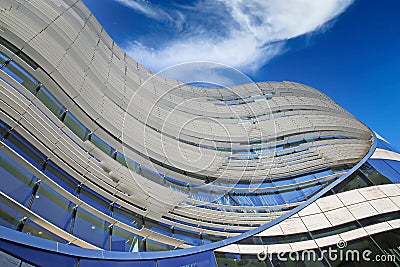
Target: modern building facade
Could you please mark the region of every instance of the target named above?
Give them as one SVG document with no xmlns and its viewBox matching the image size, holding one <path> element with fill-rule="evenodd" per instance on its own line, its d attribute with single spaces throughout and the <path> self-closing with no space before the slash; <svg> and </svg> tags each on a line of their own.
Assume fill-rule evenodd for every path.
<svg viewBox="0 0 400 267">
<path fill-rule="evenodd" d="M 227 87 L 205 88 L 186 84 L 151 73 L 124 53 L 107 34 L 91 13 L 79 0 L 62 0 L 30 1 L 4 0 L 0 3 L 0 176 L 1 183 L 0 220 L 0 266 L 13 266 L 285 266 L 398 266 L 400 262 L 400 152 L 324 94 L 308 86 L 291 82 L 270 82 Z M 353 250 L 370 252 L 371 263 L 364 259 L 333 257 L 324 252 L 334 248 L 342 254 Z M 314 253 L 318 259 L 298 261 L 292 257 L 294 252 Z"/>
</svg>

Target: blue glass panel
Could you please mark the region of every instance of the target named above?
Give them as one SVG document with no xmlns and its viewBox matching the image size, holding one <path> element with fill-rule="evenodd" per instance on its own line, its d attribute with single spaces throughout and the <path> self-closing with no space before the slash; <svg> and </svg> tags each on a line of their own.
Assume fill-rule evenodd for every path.
<svg viewBox="0 0 400 267">
<path fill-rule="evenodd" d="M 152 240 L 148 239 L 147 238 L 145 243 L 146 245 L 146 251 L 162 251 L 171 250 L 175 248 L 169 245 Z"/>
<path fill-rule="evenodd" d="M 140 229 L 142 228 L 142 219 L 138 215 L 133 213 L 133 212 L 128 210 L 123 207 L 117 206 L 119 205 L 114 204 L 113 217 L 118 220 L 122 222 L 135 228 Z"/>
<path fill-rule="evenodd" d="M 65 117 L 63 121 L 66 126 L 73 132 L 82 140 L 86 140 L 88 136 L 89 132 L 89 130 L 80 122 L 69 112 L 67 112 Z"/>
<path fill-rule="evenodd" d="M 400 161 L 390 160 L 386 160 L 385 162 L 397 172 L 399 177 L 398 180 L 400 180 Z"/>
<path fill-rule="evenodd" d="M 0 202 L 0 225 L 5 227 L 10 228 L 16 230 L 20 222 L 20 220 L 23 216 L 10 206 L 3 204 L 5 203 Z"/>
<path fill-rule="evenodd" d="M 261 202 L 262 204 L 263 202 L 263 206 L 271 206 L 280 205 L 285 203 L 280 194 L 266 194 L 264 195 L 260 195 L 258 196 Z"/>
<path fill-rule="evenodd" d="M 5 62 L 9 60 L 9 58 L 3 54 L 1 52 L 0 54 L 0 66 L 5 63 Z"/>
<path fill-rule="evenodd" d="M 232 199 L 240 206 L 258 206 L 262 205 L 262 203 L 258 197 L 259 196 L 232 196 Z"/>
<path fill-rule="evenodd" d="M 393 151 L 399 153 L 400 153 L 400 150 L 396 148 L 392 145 L 391 144 L 384 141 L 378 138 L 377 137 L 378 142 L 377 140 L 377 148 L 381 148 L 387 150 Z"/>
<path fill-rule="evenodd" d="M 40 151 L 35 148 L 23 138 L 18 134 L 14 132 L 12 132 L 9 136 L 4 142 L 33 165 L 40 170 L 46 158 Z"/>
<path fill-rule="evenodd" d="M 287 203 L 295 203 L 304 200 L 305 198 L 301 190 L 296 190 L 294 189 L 286 192 L 282 192 L 280 193 L 282 197 L 286 202 Z"/>
<path fill-rule="evenodd" d="M 223 253 L 215 252 L 215 257 L 217 262 L 217 266 L 233 266 L 237 267 L 240 266 L 263 267 L 272 266 L 274 265 L 269 264 L 269 260 L 268 257 L 265 261 L 261 261 L 257 259 L 257 255 L 255 254 L 241 254 L 227 253 Z M 278 264 L 274 266 L 285 267 L 304 266 L 310 267 L 314 265 L 304 265 L 301 263 L 297 264 L 299 265 L 293 264 L 290 265 L 285 262 L 281 262 Z M 322 265 L 316 264 L 315 267 L 324 267 L 324 265 Z"/>
<path fill-rule="evenodd" d="M 396 183 L 400 182 L 400 178 L 398 173 L 385 162 L 385 160 L 377 159 L 371 159 L 367 162 L 379 172 L 383 175 L 387 177 L 389 179 L 394 183 Z"/>
<path fill-rule="evenodd" d="M 21 262 L 22 261 L 0 250 L 0 263 L 2 267 L 20 267 Z M 1 64 L 1 60 L 0 62 Z"/>
<path fill-rule="evenodd" d="M 36 96 L 54 115 L 59 116 L 65 111 L 65 109 L 44 87 L 40 87 L 40 89 L 37 94 Z"/>
<path fill-rule="evenodd" d="M 10 127 L 6 124 L 0 120 L 0 141 L 4 135 L 9 131 Z"/>
<path fill-rule="evenodd" d="M 7 66 L 2 68 L 3 71 L 19 83 L 22 83 L 23 81 L 23 79 L 16 75 L 9 67 L 10 65 Z"/>
<path fill-rule="evenodd" d="M 154 181 L 158 183 L 163 183 L 163 179 L 164 179 L 162 175 L 155 171 L 144 166 L 141 166 L 141 175 L 150 180 Z"/>
<path fill-rule="evenodd" d="M 116 226 L 113 226 L 112 233 L 112 237 L 111 250 L 115 251 L 136 252 L 144 251 L 142 238 L 123 229 Z"/>
<path fill-rule="evenodd" d="M 298 183 L 309 181 L 314 180 L 315 178 L 315 176 L 311 174 L 307 175 L 305 175 L 298 177 L 294 178 L 295 182 Z"/>
<path fill-rule="evenodd" d="M 89 213 L 81 208 L 78 208 L 74 224 L 73 234 L 78 237 L 96 246 L 104 249 L 109 250 L 109 241 L 110 237 L 109 230 L 109 223 Z"/>
<path fill-rule="evenodd" d="M 211 235 L 209 235 L 204 233 L 202 234 L 203 244 L 207 244 L 220 241 L 226 239 L 226 237 Z"/>
<path fill-rule="evenodd" d="M 77 196 L 76 189 L 78 186 L 78 182 L 71 176 L 52 162 L 50 161 L 49 161 L 46 166 L 44 172 L 48 177 L 59 185 L 67 191 L 76 196 Z"/>
<path fill-rule="evenodd" d="M 7 156 L 4 152 L 0 150 L 0 175 L 2 184 L 1 191 L 9 196 L 23 205 L 27 204 L 32 194 L 34 186 L 38 179 L 12 159 Z"/>
<path fill-rule="evenodd" d="M 1 69 L 18 82 L 20 83 L 31 92 L 34 93 L 38 85 L 38 81 L 34 78 L 31 75 L 18 65 L 15 62 L 11 61 L 11 62 Z"/>
<path fill-rule="evenodd" d="M 178 257 L 166 259 L 159 260 L 157 261 L 158 265 L 158 267 L 172 267 L 170 266 L 179 267 L 195 266 L 198 267 L 216 267 L 216 261 L 213 252 L 204 252 L 202 253 L 196 254 L 183 257 Z"/>
<path fill-rule="evenodd" d="M 294 180 L 292 179 L 285 179 L 287 180 L 273 181 L 273 182 L 275 186 L 279 186 L 290 185 L 295 184 Z"/>
<path fill-rule="evenodd" d="M 46 250 L 41 250 L 26 246 L 24 246 L 2 240 L 0 240 L 0 246 L 3 251 L 17 255 L 22 259 L 30 262 L 38 266 L 46 266 L 69 267 L 75 267 L 77 259 L 60 254 L 49 252 L 44 251 Z"/>
<path fill-rule="evenodd" d="M 110 215 L 110 207 L 111 201 L 108 200 L 99 194 L 95 192 L 86 186 L 82 186 L 81 191 L 79 198 L 87 204 L 104 213 L 108 215 Z"/>
<path fill-rule="evenodd" d="M 172 237 L 172 231 L 170 228 L 170 226 L 168 226 L 159 222 L 153 222 L 148 220 L 146 221 L 145 222 L 145 226 L 146 228 L 158 233 L 168 236 Z"/>
<path fill-rule="evenodd" d="M 23 227 L 22 232 L 42 238 L 50 240 L 61 243 L 67 243 L 66 240 L 65 240 L 58 236 L 43 228 L 37 224 L 32 221 L 28 219 L 25 223 Z"/>
<path fill-rule="evenodd" d="M 316 178 L 320 178 L 330 175 L 331 175 L 334 173 L 330 170 L 327 170 L 314 174 Z"/>
<path fill-rule="evenodd" d="M 31 210 L 35 212 L 52 223 L 65 230 L 68 232 L 72 218 L 72 210 L 75 205 L 69 201 L 47 185 L 42 182 L 36 194 L 32 205 Z"/>
<path fill-rule="evenodd" d="M 323 188 L 323 186 L 319 184 L 318 184 L 305 188 L 303 188 L 301 189 L 304 195 L 306 195 L 308 197 L 315 193 L 316 192 Z"/>
<path fill-rule="evenodd" d="M 128 166 L 127 164 L 127 160 L 126 160 L 124 155 L 120 152 L 117 152 L 116 155 L 116 160 L 120 163 L 126 167 Z"/>
<path fill-rule="evenodd" d="M 79 266 L 80 267 L 132 267 L 154 267 L 156 266 L 156 262 L 151 260 L 147 260 L 129 261 L 121 261 L 123 260 L 117 261 L 97 260 L 81 259 Z"/>
<path fill-rule="evenodd" d="M 97 147 L 101 150 L 108 155 L 111 155 L 115 150 L 109 145 L 97 136 L 94 134 L 93 133 L 90 137 L 90 141 Z"/>
<path fill-rule="evenodd" d="M 393 182 L 387 178 L 387 177 L 383 175 L 374 168 L 367 162 L 366 161 L 359 169 L 359 171 L 366 176 L 369 181 L 376 185 L 386 184 L 390 184 Z"/>
<path fill-rule="evenodd" d="M 197 233 L 183 229 L 176 227 L 174 229 L 174 238 L 176 238 L 185 241 L 185 243 L 190 245 L 197 246 L 202 245 L 202 241 L 200 238 L 200 237 L 199 233 Z"/>
</svg>

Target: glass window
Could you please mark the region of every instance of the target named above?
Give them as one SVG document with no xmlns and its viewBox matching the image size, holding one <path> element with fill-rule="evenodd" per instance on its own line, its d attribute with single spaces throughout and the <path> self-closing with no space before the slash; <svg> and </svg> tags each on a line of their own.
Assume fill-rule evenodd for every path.
<svg viewBox="0 0 400 267">
<path fill-rule="evenodd" d="M 253 236 L 237 242 L 237 244 L 256 244 L 265 245 L 280 244 L 296 242 L 308 240 L 311 240 L 311 237 L 308 232 L 306 233 L 301 233 L 289 235 L 281 236 L 277 236 L 257 237 Z"/>
<path fill-rule="evenodd" d="M 4 64 L 5 62 L 9 60 L 9 58 L 4 55 L 5 54 L 0 53 L 0 66 Z"/>
<path fill-rule="evenodd" d="M 263 243 L 261 237 L 256 236 L 253 236 L 246 238 L 235 243 L 238 244 L 244 244 L 259 245 L 263 245 Z"/>
<path fill-rule="evenodd" d="M 387 160 L 384 162 L 388 165 L 398 173 L 398 179 L 394 182 L 399 183 L 400 181 L 400 161 L 391 160 Z"/>
<path fill-rule="evenodd" d="M 271 258 L 266 259 L 267 266 L 291 267 L 329 267 L 333 266 L 337 267 L 337 265 L 329 265 L 324 258 L 324 257 L 319 250 L 310 250 L 305 254 L 300 253 L 298 254 L 288 254 L 290 253 L 279 254 L 273 253 Z M 353 267 L 357 265 L 338 265 L 340 266 Z M 279 260 L 283 258 L 285 259 L 285 261 Z M 325 256 L 326 258 L 326 253 Z"/>
<path fill-rule="evenodd" d="M 10 51 L 14 53 L 17 53 L 19 49 L 6 40 L 0 36 L 0 44 L 7 48 Z"/>
<path fill-rule="evenodd" d="M 386 165 L 386 160 L 376 159 L 371 159 L 367 162 L 373 167 L 380 173 L 384 176 L 391 180 L 392 183 L 398 183 L 400 182 L 400 178 L 399 173 L 398 173 L 392 168 L 387 164 Z"/>
<path fill-rule="evenodd" d="M 148 239 L 147 238 L 145 243 L 146 245 L 146 251 L 160 251 L 173 250 L 174 248 L 172 246 L 162 243 L 152 240 Z"/>
<path fill-rule="evenodd" d="M 110 215 L 110 207 L 111 201 L 110 201 L 105 198 L 84 185 L 83 185 L 81 189 L 81 192 L 79 198 L 87 204 L 104 213 L 108 215 Z"/>
<path fill-rule="evenodd" d="M 63 239 L 54 234 L 40 226 L 32 221 L 28 219 L 25 223 L 23 227 L 22 232 L 32 235 L 50 240 L 61 243 L 67 243 L 66 240 Z"/>
<path fill-rule="evenodd" d="M 141 169 L 139 168 L 141 168 L 139 164 L 131 159 L 126 157 L 125 160 L 126 158 L 127 167 L 131 170 L 135 171 L 135 172 L 139 173 Z"/>
<path fill-rule="evenodd" d="M 331 175 L 334 173 L 330 170 L 324 170 L 326 171 L 322 171 L 314 174 L 314 175 L 316 178 L 320 178 Z"/>
<path fill-rule="evenodd" d="M 208 244 L 214 242 L 220 241 L 226 239 L 226 237 L 212 235 L 204 234 L 204 232 L 201 236 L 202 240 L 203 240 L 203 244 Z"/>
<path fill-rule="evenodd" d="M 97 217 L 78 207 L 74 224 L 73 233 L 76 236 L 96 246 L 104 249 L 109 251 L 110 246 L 110 242 L 109 223 Z"/>
<path fill-rule="evenodd" d="M 46 165 L 44 172 L 44 174 L 48 176 L 48 177 L 59 185 L 67 191 L 74 195 L 75 196 L 77 196 L 76 190 L 78 186 L 78 182 L 71 176 L 59 167 L 52 162 L 50 160 Z"/>
<path fill-rule="evenodd" d="M 36 93 L 36 89 L 38 86 L 38 81 L 31 76 L 31 75 L 18 65 L 15 62 L 11 61 L 11 62 L 4 67 L 3 66 L 3 71 L 6 73 L 18 82 L 20 83 L 27 89 L 32 93 L 34 94 Z"/>
<path fill-rule="evenodd" d="M 177 257 L 166 259 L 158 260 L 158 267 L 165 267 L 176 266 L 183 267 L 187 266 L 206 267 L 216 267 L 216 261 L 213 252 L 209 251 L 208 252 L 204 252 L 196 254 L 194 254 L 182 257 Z"/>
<path fill-rule="evenodd" d="M 162 184 L 164 179 L 162 175 L 146 167 L 142 166 L 141 169 L 141 175 L 146 178 L 157 183 L 161 183 Z"/>
<path fill-rule="evenodd" d="M 0 175 L 2 183 L 1 191 L 9 196 L 23 205 L 27 205 L 32 195 L 34 186 L 38 180 L 37 178 L 8 156 L 4 152 L 0 150 Z"/>
<path fill-rule="evenodd" d="M 90 135 L 90 141 L 97 147 L 101 150 L 108 155 L 111 155 L 115 150 L 110 146 L 102 140 L 97 136 L 95 134 L 91 134 L 93 135 Z"/>
<path fill-rule="evenodd" d="M 0 141 L 4 135 L 9 131 L 10 127 L 6 124 L 0 120 Z"/>
<path fill-rule="evenodd" d="M 257 255 L 245 255 L 230 253 L 225 253 L 215 252 L 215 259 L 218 266 L 233 266 L 231 267 L 249 266 L 260 267 L 271 266 L 268 259 L 265 260 L 267 261 L 259 261 L 257 257 Z M 281 266 L 279 264 L 275 266 Z"/>
<path fill-rule="evenodd" d="M 394 263 L 396 263 L 400 262 L 400 230 L 394 230 L 386 232 L 373 235 L 372 234 L 372 239 L 374 239 L 379 246 L 383 249 L 386 254 L 390 256 L 396 258 L 392 265 L 398 265 Z"/>
<path fill-rule="evenodd" d="M 332 266 L 372 266 L 377 267 L 382 266 L 386 266 L 384 263 L 375 261 L 372 265 L 371 262 L 366 262 L 362 256 L 362 252 L 367 250 L 373 252 L 369 256 L 370 259 L 374 259 L 375 255 L 382 255 L 382 253 L 369 237 L 363 238 L 347 242 L 347 246 L 341 250 L 342 255 L 349 255 L 345 257 L 326 257 L 326 258 Z M 352 254 L 347 251 L 353 252 L 351 251 L 358 251 L 359 253 Z M 333 249 L 337 250 L 338 248 L 334 244 Z M 322 249 L 328 252 L 328 247 Z M 338 253 L 335 255 L 339 255 L 339 251 Z"/>
<path fill-rule="evenodd" d="M 68 232 L 70 228 L 70 224 L 72 219 L 72 212 L 75 205 L 69 201 L 47 185 L 42 182 L 35 196 L 31 209 L 33 211 L 42 217 L 64 230 Z"/>
<path fill-rule="evenodd" d="M 392 183 L 388 178 L 384 176 L 380 173 L 367 162 L 368 163 L 363 164 L 361 168 L 359 169 L 370 181 L 376 185 L 388 184 Z"/>
<path fill-rule="evenodd" d="M 45 161 L 46 157 L 38 150 L 18 134 L 14 132 L 12 132 L 9 136 L 4 142 L 24 158 L 38 169 L 40 170 L 42 169 L 42 165 Z"/>
<path fill-rule="evenodd" d="M 334 188 L 335 193 L 339 193 L 348 191 L 365 187 L 372 186 L 372 182 L 365 178 L 366 177 L 362 174 L 357 171 L 351 175 L 346 179 Z"/>
<path fill-rule="evenodd" d="M 140 216 L 127 209 L 116 204 L 114 204 L 113 214 L 113 218 L 135 228 L 140 229 L 142 228 L 142 220 Z"/>
<path fill-rule="evenodd" d="M 375 224 L 379 223 L 393 220 L 398 219 L 400 218 L 400 212 L 391 212 L 391 213 L 376 215 L 378 216 L 369 217 L 359 220 L 360 224 L 364 227 Z"/>
<path fill-rule="evenodd" d="M 314 239 L 321 238 L 328 236 L 334 235 L 349 231 L 359 228 L 360 228 L 359 224 L 355 222 L 350 222 L 352 223 L 348 223 L 341 225 L 329 228 L 330 229 L 324 229 L 318 230 L 311 232 L 312 235 Z"/>
<path fill-rule="evenodd" d="M 199 233 L 197 233 L 190 231 L 178 228 L 179 227 L 175 227 L 174 230 L 174 238 L 176 238 L 185 241 L 186 245 L 187 244 L 195 246 L 199 246 L 202 245 L 202 241 L 200 238 L 200 237 Z"/>
<path fill-rule="evenodd" d="M 276 194 L 263 194 L 258 196 L 261 202 L 265 206 L 273 206 L 280 205 L 285 203 L 280 194 L 274 193 Z"/>
<path fill-rule="evenodd" d="M 126 167 L 128 167 L 127 160 L 126 161 L 125 157 L 122 153 L 118 152 L 116 154 L 116 158 L 117 162 L 118 162 Z"/>
<path fill-rule="evenodd" d="M 393 151 L 395 152 L 400 153 L 400 150 L 397 149 L 392 145 L 391 144 L 384 141 L 378 138 L 377 137 L 378 143 L 377 141 L 377 146 L 378 148 L 382 148 L 386 150 Z"/>
<path fill-rule="evenodd" d="M 38 67 L 38 65 L 29 57 L 24 53 L 23 52 L 19 52 L 18 54 L 17 52 L 17 56 L 30 66 L 32 68 L 36 70 Z"/>
<path fill-rule="evenodd" d="M 11 207 L 1 202 L 0 203 L 0 225 L 8 228 L 16 230 L 23 216 L 14 209 Z"/>
<path fill-rule="evenodd" d="M 92 267 L 96 266 L 107 267 L 155 267 L 156 265 L 156 261 L 152 260 L 138 260 L 134 261 L 118 260 L 117 261 L 113 260 L 106 260 L 102 259 L 98 260 L 94 259 L 88 259 L 82 258 L 79 263 L 79 267 Z"/>
<path fill-rule="evenodd" d="M 44 87 L 40 87 L 40 89 L 36 95 L 39 100 L 55 115 L 58 117 L 62 116 L 61 115 L 65 110 L 65 108 L 48 92 Z"/>
<path fill-rule="evenodd" d="M 293 179 L 284 179 L 280 180 L 273 180 L 274 185 L 277 186 L 282 186 L 295 184 L 295 183 Z"/>
<path fill-rule="evenodd" d="M 148 220 L 145 220 L 145 226 L 146 228 L 158 233 L 168 236 L 172 237 L 172 232 L 170 228 L 170 226 L 168 226 L 160 222 L 156 222 Z"/>
<path fill-rule="evenodd" d="M 89 130 L 81 123 L 69 112 L 67 112 L 65 117 L 63 121 L 66 126 L 73 132 L 82 140 L 86 140 L 88 136 L 89 132 Z"/>
<path fill-rule="evenodd" d="M 301 190 L 298 190 L 293 188 L 285 191 L 280 191 L 280 194 L 287 204 L 288 203 L 295 203 L 301 201 L 303 201 L 305 198 Z"/>
<path fill-rule="evenodd" d="M 307 198 L 311 196 L 315 193 L 319 191 L 323 186 L 320 184 L 312 184 L 314 185 L 309 185 L 302 187 L 301 188 L 301 189 L 303 193 Z"/>
<path fill-rule="evenodd" d="M 21 262 L 22 261 L 0 250 L 0 266 L 7 267 L 20 267 Z"/>
<path fill-rule="evenodd" d="M 113 226 L 112 233 L 112 235 L 111 250 L 116 251 L 135 252 L 139 252 L 144 251 L 144 246 L 142 238 L 136 235 L 116 226 Z"/>
<path fill-rule="evenodd" d="M 297 177 L 294 178 L 295 182 L 298 183 L 314 180 L 315 178 L 315 176 L 311 174 L 307 174 L 309 175 L 304 175 Z"/>
</svg>

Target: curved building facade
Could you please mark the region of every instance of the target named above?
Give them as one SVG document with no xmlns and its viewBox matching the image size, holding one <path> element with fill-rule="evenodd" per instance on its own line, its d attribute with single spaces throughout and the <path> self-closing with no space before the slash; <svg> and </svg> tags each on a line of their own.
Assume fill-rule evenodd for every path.
<svg viewBox="0 0 400 267">
<path fill-rule="evenodd" d="M 230 87 L 200 87 L 160 76 L 149 71 L 132 59 L 116 45 L 81 1 L 60 0 L 28 1 L 7 0 L 0 2 L 0 172 L 1 181 L 0 222 L 0 266 L 7 266 L 213 266 L 358 266 L 374 261 L 373 266 L 396 266 L 400 260 L 400 187 L 400 154 L 397 150 L 324 94 L 308 86 L 292 82 L 251 83 Z M 354 251 L 369 252 L 369 258 L 355 258 Z M 334 257 L 325 252 L 336 250 L 339 256 Z"/>
</svg>

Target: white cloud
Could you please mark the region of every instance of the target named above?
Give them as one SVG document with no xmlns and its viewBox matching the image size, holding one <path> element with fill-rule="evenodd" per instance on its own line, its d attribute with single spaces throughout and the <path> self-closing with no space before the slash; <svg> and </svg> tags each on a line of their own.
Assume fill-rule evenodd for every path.
<svg viewBox="0 0 400 267">
<path fill-rule="evenodd" d="M 159 7 L 151 4 L 151 3 L 145 0 L 114 0 L 117 2 L 138 12 L 150 18 L 160 21 L 164 21 L 173 20 L 173 18 L 166 12 Z"/>
<path fill-rule="evenodd" d="M 345 10 L 354 0 L 325 0 L 321 1 L 309 0 L 200 0 L 193 6 L 177 6 L 174 10 L 161 8 L 144 1 L 124 0 L 115 0 L 128 6 L 150 17 L 160 21 L 160 18 L 179 21 L 179 32 L 156 46 L 149 44 L 142 44 L 136 41 L 129 44 L 125 49 L 137 61 L 154 71 L 158 71 L 176 64 L 195 61 L 210 61 L 225 64 L 246 71 L 255 71 L 275 56 L 281 53 L 286 40 L 318 30 Z"/>
</svg>

